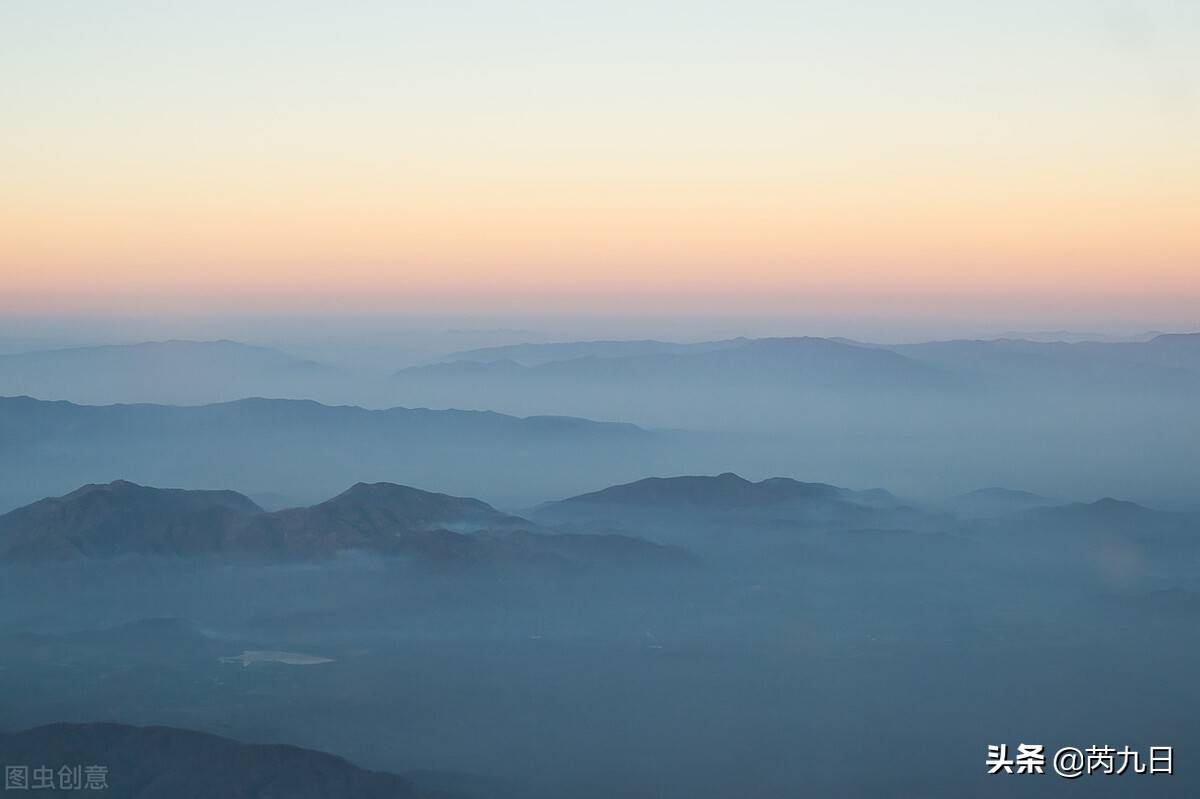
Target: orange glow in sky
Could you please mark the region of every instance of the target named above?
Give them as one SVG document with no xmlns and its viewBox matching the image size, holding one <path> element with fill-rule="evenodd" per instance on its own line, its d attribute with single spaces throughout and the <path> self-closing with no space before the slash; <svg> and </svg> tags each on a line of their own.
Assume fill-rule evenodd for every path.
<svg viewBox="0 0 1200 799">
<path fill-rule="evenodd" d="M 569 10 L 560 4 L 483 4 L 484 14 L 364 4 L 353 17 L 299 4 L 243 16 L 220 2 L 187 12 L 103 2 L 63 17 L 43 4 L 15 2 L 0 10 L 0 26 L 17 34 L 0 58 L 0 91 L 6 98 L 0 153 L 0 310 L 127 310 L 147 301 L 193 311 L 234 298 L 265 306 L 380 308 L 550 295 L 580 309 L 630 296 L 860 297 L 859 305 L 921 296 L 1018 295 L 1152 298 L 1179 306 L 1200 303 L 1200 22 L 1189 3 L 1150 3 L 1134 22 L 1095 15 L 1094 4 L 949 4 L 921 24 L 870 2 L 856 15 L 827 3 L 750 3 L 739 11 L 714 6 L 686 25 L 663 7 L 640 15 L 618 3 L 605 12 Z"/>
</svg>

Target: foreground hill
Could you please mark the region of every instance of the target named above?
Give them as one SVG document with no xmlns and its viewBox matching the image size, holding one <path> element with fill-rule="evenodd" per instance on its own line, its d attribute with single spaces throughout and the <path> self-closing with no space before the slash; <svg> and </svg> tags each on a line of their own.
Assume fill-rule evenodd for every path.
<svg viewBox="0 0 1200 799">
<path fill-rule="evenodd" d="M 661 563 L 683 560 L 683 553 L 623 536 L 555 535 L 524 519 L 499 512 L 483 502 L 386 483 L 356 485 L 331 500 L 314 506 L 266 512 L 237 492 L 153 488 L 117 480 L 109 484 L 85 486 L 62 497 L 45 499 L 0 516 L 0 560 L 21 562 L 115 557 L 127 555 L 179 557 L 236 557 L 312 559 L 352 550 L 450 563 L 576 565 L 608 562 Z"/>
<path fill-rule="evenodd" d="M 494 492 L 489 498 L 517 497 L 521 502 L 578 489 L 595 481 L 627 474 L 632 464 L 652 459 L 666 450 L 659 437 L 635 426 L 565 417 L 517 417 L 487 412 L 397 408 L 376 410 L 296 400 L 251 399 L 193 407 L 154 405 L 91 406 L 11 396 L 0 400 L 0 511 L 49 495 L 64 493 L 84 483 L 106 482 L 119 473 L 139 483 L 198 486 L 238 485 L 251 494 L 274 493 L 286 496 L 280 504 L 308 504 L 345 487 L 346 479 L 434 484 L 466 495 L 485 484 Z"/>
<path fill-rule="evenodd" d="M 191 555 L 211 553 L 220 549 L 222 532 L 262 510 L 251 500 L 233 491 L 194 491 L 150 488 L 121 480 L 104 485 L 86 485 L 62 497 L 45 499 L 0 516 L 0 557 L 9 560 L 63 559 L 78 557 L 108 557 L 131 553 L 154 555 Z"/>
<path fill-rule="evenodd" d="M 293 746 L 273 744 L 247 744 L 209 734 L 169 727 L 139 727 L 108 723 L 52 724 L 14 733 L 0 734 L 0 762 L 7 764 L 54 765 L 54 789 L 37 789 L 40 796 L 75 796 L 85 793 L 129 799 L 386 799 L 432 797 L 401 776 L 362 769 L 337 756 Z M 107 788 L 83 791 L 71 787 L 62 790 L 58 770 L 63 766 L 102 765 Z"/>
</svg>

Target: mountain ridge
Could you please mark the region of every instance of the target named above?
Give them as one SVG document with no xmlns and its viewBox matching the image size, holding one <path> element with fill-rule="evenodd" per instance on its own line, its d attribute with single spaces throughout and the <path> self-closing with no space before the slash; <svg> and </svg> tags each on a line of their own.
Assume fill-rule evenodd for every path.
<svg viewBox="0 0 1200 799">
<path fill-rule="evenodd" d="M 645 478 L 537 506 L 529 512 L 533 519 L 550 523 L 584 525 L 585 530 L 601 524 L 601 529 L 657 529 L 676 526 L 686 520 L 705 526 L 713 525 L 737 528 L 739 524 L 840 524 L 861 525 L 884 514 L 891 514 L 908 521 L 920 514 L 883 489 L 857 491 L 823 483 L 807 483 L 784 477 L 775 477 L 753 482 L 731 472 L 716 475 L 689 475 Z"/>
<path fill-rule="evenodd" d="M 52 398 L 106 402 L 152 401 L 190 403 L 225 400 L 252 393 L 279 391 L 293 394 L 317 388 L 324 382 L 345 377 L 339 368 L 270 348 L 226 339 L 206 340 L 172 339 L 134 343 L 67 347 L 0 355 L 0 395 L 26 394 Z"/>
<path fill-rule="evenodd" d="M 750 383 L 854 387 L 877 386 L 918 387 L 946 386 L 955 382 L 949 373 L 884 348 L 870 347 L 835 339 L 806 336 L 796 337 L 743 338 L 693 344 L 674 344 L 666 342 L 634 342 L 626 351 L 615 347 L 619 342 L 578 342 L 571 357 L 552 358 L 524 366 L 518 358 L 497 358 L 483 361 L 458 358 L 400 370 L 394 377 L 402 382 L 473 378 L 526 381 L 599 380 L 634 379 L 656 383 L 678 381 L 706 383 L 736 379 Z M 512 348 L 497 348 L 493 355 L 506 353 Z"/>
<path fill-rule="evenodd" d="M 886 352 L 908 359 L 908 375 L 900 372 L 902 361 L 878 362 L 873 368 L 895 371 L 886 378 L 893 381 L 930 381 L 938 373 L 944 382 L 952 375 L 970 379 L 1014 377 L 1075 381 L 1090 385 L 1104 377 L 1095 364 L 1121 364 L 1170 388 L 1193 387 L 1200 372 L 1200 333 L 1160 333 L 1144 341 L 1061 341 L 1008 337 L 932 340 L 906 344 L 875 344 L 838 337 L 802 336 L 722 339 L 689 344 L 654 340 L 614 340 L 519 344 L 451 353 L 430 364 L 401 370 L 397 376 L 410 378 L 468 376 L 515 379 L 547 378 L 559 371 L 585 374 L 584 364 L 604 362 L 605 373 L 611 378 L 633 367 L 616 365 L 628 361 L 678 367 L 682 363 L 700 363 L 710 356 L 727 368 L 746 369 L 749 360 L 765 352 L 824 348 L 847 358 L 862 358 L 861 351 Z M 841 364 L 814 362 L 807 367 L 834 371 L 826 379 L 847 379 Z"/>
<path fill-rule="evenodd" d="M 618 559 L 669 561 L 675 553 L 636 539 L 589 541 L 557 534 L 523 518 L 506 514 L 479 500 L 442 494 L 389 483 L 358 483 L 323 504 L 267 512 L 237 492 L 153 488 L 119 480 L 103 485 L 88 485 L 60 497 L 44 499 L 0 516 L 0 561 L 31 562 L 144 555 L 183 558 L 217 558 L 321 559 L 347 551 L 406 556 L 447 563 L 518 563 L 586 561 L 611 553 Z"/>
<path fill-rule="evenodd" d="M 60 495 L 87 483 L 108 481 L 115 474 L 144 484 L 202 486 L 233 484 L 251 494 L 279 493 L 305 505 L 321 501 L 346 487 L 346 478 L 391 481 L 413 485 L 433 484 L 463 496 L 486 484 L 495 498 L 528 493 L 511 504 L 518 505 L 544 497 L 541 487 L 534 494 L 527 477 L 529 471 L 569 450 L 584 471 L 621 474 L 632 459 L 653 457 L 665 447 L 662 435 L 631 424 L 550 415 L 518 416 L 482 411 L 396 407 L 378 410 L 352 405 L 328 405 L 308 400 L 249 398 L 198 406 L 143 404 L 90 405 L 28 397 L 0 397 L 0 510 L 11 509 L 50 495 Z M 567 470 L 559 480 L 568 491 L 587 485 Z"/>
</svg>

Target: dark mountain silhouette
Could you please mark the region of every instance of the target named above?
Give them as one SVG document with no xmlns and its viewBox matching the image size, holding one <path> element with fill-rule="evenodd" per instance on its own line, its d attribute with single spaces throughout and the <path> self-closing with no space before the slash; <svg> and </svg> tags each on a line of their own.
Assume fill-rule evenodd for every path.
<svg viewBox="0 0 1200 799">
<path fill-rule="evenodd" d="M 547 523 L 610 524 L 616 529 L 638 530 L 642 525 L 658 529 L 694 525 L 731 525 L 788 523 L 893 526 L 883 520 L 911 522 L 915 513 L 885 490 L 855 491 L 823 483 L 807 483 L 780 477 L 752 482 L 730 472 L 716 476 L 685 476 L 666 478 L 649 478 L 542 505 L 532 512 L 533 518 Z"/>
<path fill-rule="evenodd" d="M 42 500 L 0 517 L 0 559 L 21 562 L 140 555 L 178 557 L 242 557 L 304 559 L 326 557 L 348 549 L 386 555 L 405 555 L 438 562 L 496 564 L 584 564 L 603 561 L 662 562 L 683 560 L 682 553 L 634 539 L 616 536 L 555 535 L 524 519 L 499 512 L 483 502 L 386 483 L 356 485 L 331 500 L 314 506 L 267 512 L 236 492 L 147 488 L 122 480 L 105 485 L 88 485 L 63 497 Z"/>
<path fill-rule="evenodd" d="M 0 735 L 0 762 L 8 764 L 54 764 L 54 785 L 62 786 L 57 771 L 63 766 L 104 766 L 106 790 L 51 789 L 35 791 L 40 796 L 75 796 L 85 793 L 130 799 L 328 799 L 332 797 L 362 799 L 401 799 L 433 796 L 399 775 L 364 770 L 337 756 L 282 744 L 248 744 L 205 733 L 169 727 L 138 727 L 108 723 L 67 724 L 61 723 Z"/>
<path fill-rule="evenodd" d="M 449 496 L 389 483 L 359 483 L 336 497 L 318 505 L 257 514 L 240 525 L 230 548 L 245 552 L 291 557 L 327 556 L 343 550 L 361 550 L 389 554 L 410 554 L 438 560 L 520 559 L 523 554 L 536 555 L 536 546 L 520 547 L 502 534 L 535 526 L 529 521 L 502 513 L 479 500 Z"/>
<path fill-rule="evenodd" d="M 232 399 L 260 393 L 280 394 L 309 389 L 339 375 L 335 368 L 273 349 L 226 340 L 208 341 L 172 340 L 47 350 L 0 356 L 0 394 L 27 394 L 40 397 L 90 402 L 176 402 L 188 404 Z"/>
<path fill-rule="evenodd" d="M 707 562 L 748 565 L 768 561 L 772 558 L 862 562 L 864 558 L 892 560 L 924 552 L 932 534 L 946 531 L 953 519 L 911 507 L 883 489 L 856 491 L 824 483 L 811 483 L 780 477 L 753 482 L 731 473 L 717 475 L 649 478 L 538 506 L 529 513 L 536 520 L 563 530 L 625 533 L 671 545 L 686 547 Z"/>
<path fill-rule="evenodd" d="M 651 507 L 657 509 L 689 508 L 731 510 L 750 510 L 794 502 L 846 502 L 873 506 L 882 505 L 895 507 L 901 504 L 891 494 L 881 489 L 861 492 L 822 483 L 808 483 L 780 477 L 751 482 L 731 472 L 715 476 L 684 476 L 665 478 L 648 478 L 551 503 L 542 507 L 597 506 Z"/>
<path fill-rule="evenodd" d="M 529 492 L 526 502 L 545 495 L 544 491 L 577 490 L 599 478 L 625 475 L 630 465 L 666 451 L 660 437 L 631 425 L 562 417 L 514 417 L 491 412 L 414 409 L 369 410 L 352 406 L 329 406 L 310 401 L 253 399 L 195 407 L 152 405 L 90 406 L 17 397 L 0 399 L 0 511 L 22 505 L 49 494 L 64 493 L 82 484 L 109 480 L 114 473 L 142 483 L 196 486 L 239 485 L 251 494 L 276 492 L 309 504 L 345 487 L 348 475 L 354 480 L 416 482 L 466 494 L 485 484 L 501 497 Z M 570 466 L 544 475 L 546 463 L 564 463 L 563 453 L 571 453 Z M 540 473 L 541 484 L 531 489 L 529 473 Z"/>
<path fill-rule="evenodd" d="M 77 557 L 110 557 L 133 552 L 150 555 L 196 555 L 217 553 L 222 549 L 224 532 L 261 509 L 247 498 L 233 491 L 196 491 L 151 488 L 120 480 L 105 485 L 89 484 L 61 497 L 44 499 L 0 517 L 0 556 L 10 560 L 63 559 Z"/>
<path fill-rule="evenodd" d="M 1059 504 L 1056 500 L 1030 492 L 999 487 L 989 487 L 969 492 L 952 498 L 946 504 L 949 509 L 961 516 L 983 518 L 997 516 Z"/>
<path fill-rule="evenodd" d="M 399 523 L 413 529 L 426 529 L 450 526 L 469 526 L 475 529 L 528 526 L 529 522 L 519 517 L 504 514 L 478 499 L 456 497 L 389 483 L 358 483 L 346 491 L 315 507 L 335 517 L 344 518 L 348 515 L 361 518 L 365 522 Z"/>
<path fill-rule="evenodd" d="M 794 499 L 834 499 L 843 495 L 846 490 L 822 483 L 804 483 L 786 478 L 774 478 L 755 483 L 732 473 L 725 473 L 714 477 L 704 476 L 684 476 L 665 478 L 649 478 L 567 499 L 558 504 L 606 504 L 668 508 L 681 506 L 735 509 L 775 504 Z"/>
</svg>

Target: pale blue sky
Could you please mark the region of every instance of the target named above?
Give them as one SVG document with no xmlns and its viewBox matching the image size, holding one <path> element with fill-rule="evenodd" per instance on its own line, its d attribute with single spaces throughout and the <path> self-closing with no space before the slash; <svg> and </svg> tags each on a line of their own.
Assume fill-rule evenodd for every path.
<svg viewBox="0 0 1200 799">
<path fill-rule="evenodd" d="M 1184 300 L 1200 249 L 1195 212 L 1200 187 L 1200 3 L 1190 2 L 554 2 L 29 2 L 10 0 L 2 5 L 0 207 L 13 222 L 0 242 L 0 263 L 22 304 L 53 310 L 75 302 L 60 287 L 102 274 L 117 305 L 147 291 L 157 297 L 259 294 L 290 281 L 301 299 L 320 297 L 332 277 L 345 278 L 348 296 L 369 298 L 541 289 L 599 297 L 682 286 L 697 297 L 730 292 L 852 294 L 865 283 L 885 297 L 904 290 L 1052 294 L 1081 285 L 1109 298 L 1144 289 Z"/>
</svg>

